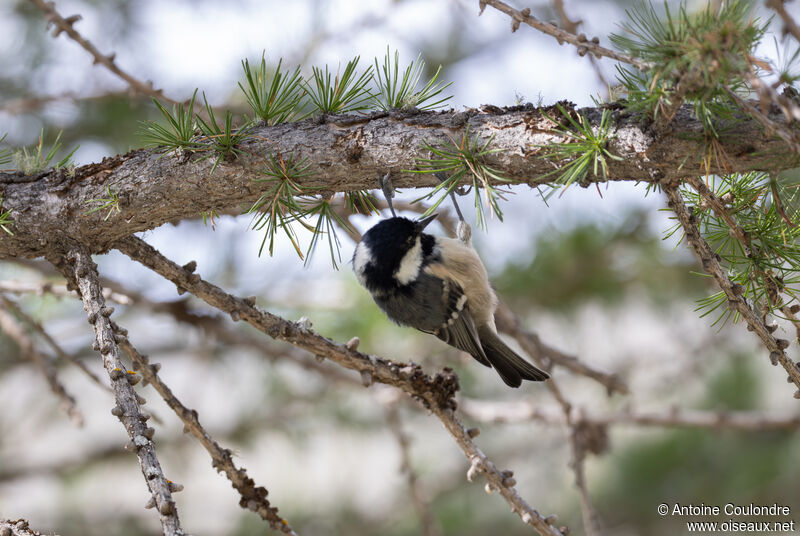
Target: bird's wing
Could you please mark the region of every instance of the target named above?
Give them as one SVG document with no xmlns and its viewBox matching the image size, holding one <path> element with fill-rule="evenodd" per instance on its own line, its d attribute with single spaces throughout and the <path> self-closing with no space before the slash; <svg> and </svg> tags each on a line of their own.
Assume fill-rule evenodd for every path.
<svg viewBox="0 0 800 536">
<path fill-rule="evenodd" d="M 435 335 L 446 343 L 468 353 L 485 366 L 491 366 L 481 345 L 477 329 L 467 303 L 467 298 L 461 286 L 453 280 L 440 278 L 422 271 L 414 283 L 414 288 L 403 289 L 391 294 L 373 295 L 374 300 L 390 319 L 399 324 L 413 327 L 421 331 Z"/>
<path fill-rule="evenodd" d="M 478 361 L 486 366 L 491 367 L 482 347 L 478 333 L 467 303 L 467 298 L 461 286 L 454 281 L 444 279 L 442 283 L 442 296 L 445 314 L 445 321 L 438 327 L 431 332 L 446 343 L 470 354 Z"/>
</svg>

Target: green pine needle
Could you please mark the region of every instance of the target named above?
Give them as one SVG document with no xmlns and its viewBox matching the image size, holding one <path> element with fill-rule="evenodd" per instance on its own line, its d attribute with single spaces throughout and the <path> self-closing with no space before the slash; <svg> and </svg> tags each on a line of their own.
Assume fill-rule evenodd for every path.
<svg viewBox="0 0 800 536">
<path fill-rule="evenodd" d="M 327 238 L 332 266 L 337 269 L 342 261 L 341 254 L 341 244 L 336 231 L 337 226 L 352 232 L 352 229 L 348 221 L 338 214 L 332 202 L 331 198 L 327 199 L 321 199 L 308 204 L 304 208 L 307 217 L 317 216 L 316 222 L 312 229 L 312 237 L 307 251 L 305 263 L 307 265 L 316 249 L 324 234 Z"/>
<path fill-rule="evenodd" d="M 314 191 L 299 184 L 298 180 L 314 174 L 309 161 L 305 158 L 296 161 L 291 153 L 285 158 L 281 155 L 269 155 L 265 166 L 262 170 L 263 177 L 254 180 L 258 182 L 268 182 L 270 186 L 246 213 L 254 215 L 251 226 L 254 230 L 265 231 L 259 250 L 259 257 L 267 244 L 270 257 L 273 253 L 276 236 L 281 229 L 289 239 L 300 258 L 305 259 L 295 230 L 292 224 L 298 222 L 303 225 L 302 219 L 307 215 L 300 201 L 300 197 L 312 195 Z"/>
<path fill-rule="evenodd" d="M 324 71 L 314 66 L 312 81 L 303 81 L 303 87 L 317 111 L 324 114 L 336 114 L 357 111 L 367 109 L 372 95 L 367 87 L 373 76 L 371 66 L 358 77 L 356 71 L 360 57 L 356 56 L 353 60 L 349 61 L 341 74 L 337 71 L 334 77 L 326 64 Z"/>
<path fill-rule="evenodd" d="M 242 64 L 246 81 L 246 87 L 240 81 L 239 85 L 255 115 L 255 118 L 271 125 L 293 121 L 302 117 L 301 110 L 302 106 L 301 102 L 304 95 L 302 87 L 303 79 L 301 75 L 299 66 L 290 74 L 281 71 L 282 58 L 272 74 L 268 74 L 265 53 L 262 52 L 261 62 L 257 70 L 251 67 L 248 60 L 244 60 Z"/>
<path fill-rule="evenodd" d="M 356 214 L 367 215 L 380 215 L 380 211 L 376 207 L 377 199 L 371 192 L 364 190 L 360 190 L 356 191 L 344 192 L 345 205 L 349 212 Z"/>
<path fill-rule="evenodd" d="M 226 110 L 224 122 L 220 127 L 218 123 L 213 110 L 203 92 L 204 105 L 209 120 L 207 120 L 198 115 L 196 117 L 197 123 L 202 135 L 201 140 L 206 142 L 204 146 L 216 153 L 217 157 L 211 171 L 212 173 L 223 159 L 230 157 L 238 157 L 240 151 L 237 146 L 251 136 L 254 126 L 248 122 L 236 130 L 233 126 L 233 116 L 230 110 Z"/>
<path fill-rule="evenodd" d="M 49 168 L 57 153 L 61 147 L 61 138 L 62 132 L 59 131 L 51 147 L 45 152 L 43 140 L 44 140 L 44 129 L 41 130 L 37 146 L 30 148 L 23 148 L 13 153 L 17 168 L 25 174 L 32 174 L 41 172 Z M 72 165 L 72 157 L 79 147 L 78 145 L 64 157 L 52 166 L 57 170 Z"/>
<path fill-rule="evenodd" d="M 416 61 L 412 61 L 401 74 L 400 70 L 399 51 L 395 51 L 393 62 L 387 45 L 387 50 L 382 67 L 377 63 L 379 59 L 375 58 L 375 71 L 377 78 L 378 94 L 372 97 L 373 104 L 380 110 L 417 108 L 423 110 L 430 110 L 443 107 L 452 96 L 447 96 L 431 102 L 427 102 L 437 97 L 453 83 L 447 83 L 437 82 L 441 69 L 441 64 L 434 74 L 422 88 L 417 90 L 426 63 L 421 58 L 421 54 L 417 57 Z"/>
<path fill-rule="evenodd" d="M 103 210 L 107 210 L 106 214 L 102 221 L 107 221 L 113 213 L 121 213 L 118 190 L 116 185 L 111 186 L 107 184 L 106 189 L 107 197 L 103 198 L 90 199 L 85 202 L 86 205 L 94 204 L 95 206 L 83 214 L 88 215 Z"/>
<path fill-rule="evenodd" d="M 208 211 L 204 211 L 201 213 L 201 217 L 203 224 L 207 226 L 210 223 L 212 230 L 215 230 L 215 219 L 219 218 L 218 212 L 214 209 Z"/>
<path fill-rule="evenodd" d="M 433 157 L 416 159 L 417 169 L 408 171 L 414 173 L 434 173 L 443 172 L 449 174 L 448 180 L 439 184 L 433 191 L 421 197 L 413 202 L 439 197 L 427 209 L 424 216 L 431 215 L 451 193 L 456 191 L 461 180 L 465 178 L 474 190 L 477 225 L 485 229 L 487 225 L 485 210 L 488 209 L 490 216 L 496 215 L 502 222 L 502 212 L 499 201 L 505 199 L 504 195 L 510 192 L 494 187 L 493 182 L 508 182 L 507 178 L 498 170 L 487 164 L 487 157 L 501 149 L 490 148 L 493 137 L 482 143 L 478 136 L 470 137 L 468 126 L 460 142 L 451 139 L 445 146 L 433 146 L 424 141 L 423 149 L 431 153 Z"/>
<path fill-rule="evenodd" d="M 11 210 L 3 211 L 2 206 L 4 201 L 4 197 L 0 194 L 0 227 L 3 231 L 9 235 L 13 236 L 15 234 L 10 230 L 10 226 L 15 223 L 11 217 Z"/>
<path fill-rule="evenodd" d="M 0 149 L 0 166 L 4 166 L 10 164 L 13 159 L 13 149 L 9 147 L 8 148 Z M 7 133 L 0 137 L 0 144 L 4 141 L 7 136 Z"/>
<path fill-rule="evenodd" d="M 743 245 L 732 233 L 727 223 L 716 215 L 699 194 L 688 187 L 682 188 L 681 193 L 688 204 L 692 205 L 698 228 L 720 259 L 732 281 L 743 286 L 743 296 L 761 312 L 781 315 L 780 308 L 788 303 L 799 300 L 797 285 L 800 280 L 800 183 L 790 171 L 774 177 L 758 172 L 720 176 L 711 176 L 706 179 L 709 187 L 747 237 L 747 242 Z M 698 309 L 704 316 L 716 312 L 718 316 L 715 323 L 738 319 L 738 315 L 727 308 L 728 300 L 722 292 L 698 301 Z"/>
<path fill-rule="evenodd" d="M 698 118 L 702 120 L 708 134 L 718 136 L 712 124 L 726 111 L 732 110 L 728 90 L 738 91 L 745 88 L 745 76 L 752 71 L 754 49 L 765 33 L 767 24 L 752 16 L 753 3 L 743 0 L 730 0 L 720 3 L 709 3 L 698 13 L 690 13 L 683 2 L 674 13 L 665 2 L 663 16 L 648 2 L 640 1 L 635 8 L 626 11 L 629 20 L 622 25 L 624 33 L 611 35 L 611 41 L 620 51 L 643 60 L 653 66 L 643 73 L 627 68 L 618 68 L 618 80 L 627 90 L 627 99 L 623 101 L 628 109 L 648 112 L 655 119 L 677 99 L 693 103 Z"/>
<path fill-rule="evenodd" d="M 166 121 L 166 126 L 160 124 L 153 121 L 141 121 L 140 136 L 147 147 L 161 147 L 165 148 L 164 154 L 170 151 L 188 151 L 197 150 L 202 147 L 195 139 L 196 126 L 194 108 L 197 91 L 196 88 L 187 106 L 179 105 L 173 105 L 171 112 L 153 97 L 152 101 Z"/>
<path fill-rule="evenodd" d="M 567 125 L 545 114 L 547 118 L 558 125 L 555 131 L 570 140 L 565 142 L 538 146 L 544 150 L 543 157 L 558 163 L 559 167 L 543 176 L 558 175 L 553 182 L 566 187 L 576 182 L 581 183 L 587 180 L 599 180 L 608 181 L 608 160 L 623 160 L 619 156 L 612 154 L 607 148 L 609 141 L 613 139 L 610 109 L 603 110 L 599 126 L 596 131 L 586 117 L 581 114 L 577 122 L 561 104 L 556 104 L 561 115 L 567 119 Z"/>
</svg>

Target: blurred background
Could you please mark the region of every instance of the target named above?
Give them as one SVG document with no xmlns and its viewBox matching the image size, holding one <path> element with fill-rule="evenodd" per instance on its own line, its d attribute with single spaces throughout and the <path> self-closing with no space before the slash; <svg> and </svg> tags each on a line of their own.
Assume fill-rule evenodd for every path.
<svg viewBox="0 0 800 536">
<path fill-rule="evenodd" d="M 116 305 L 116 321 L 129 329 L 132 343 L 163 365 L 161 376 L 185 405 L 196 409 L 212 436 L 230 449 L 300 535 L 530 534 L 504 501 L 464 478 L 469 464 L 439 421 L 387 388 L 362 388 L 358 375 L 329 365 L 321 375 L 297 365 L 314 358 L 261 338 L 246 326 L 220 319 L 229 336 L 180 321 L 152 304 L 177 301 L 197 315 L 218 316 L 201 302 L 177 295 L 173 286 L 117 253 L 96 258 L 102 275 L 138 305 Z M 646 195 L 644 184 L 614 183 L 598 190 L 573 188 L 544 202 L 538 192 L 516 186 L 504 206 L 505 222 L 491 221 L 487 233 L 475 230 L 474 241 L 501 296 L 543 342 L 624 380 L 631 393 L 609 395 L 602 384 L 558 367 L 554 374 L 569 403 L 590 413 L 752 410 L 779 417 L 800 415 L 784 376 L 742 325 L 721 325 L 695 311 L 697 300 L 714 292 L 684 245 L 662 237 L 672 225 L 660 194 Z M 240 61 L 266 55 L 271 65 L 338 65 L 359 54 L 365 67 L 391 47 L 406 63 L 421 53 L 431 73 L 441 64 L 455 108 L 571 100 L 583 107 L 606 95 L 616 76 L 612 61 L 594 62 L 524 26 L 511 35 L 509 18 L 490 8 L 478 18 L 478 1 L 211 1 L 57 1 L 61 15 L 81 14 L 77 29 L 127 71 L 182 101 L 199 87 L 213 104 L 246 113 Z M 9 337 L 0 338 L 0 518 L 27 518 L 36 529 L 66 535 L 146 535 L 160 533 L 156 514 L 143 508 L 148 497 L 137 462 L 125 449 L 126 433 L 110 412 L 113 397 L 75 367 L 58 360 L 59 376 L 85 418 L 81 428 L 65 416 L 45 380 Z M 334 271 L 324 250 L 305 268 L 287 241 L 278 243 L 274 256 L 258 255 L 261 235 L 249 229 L 249 216 L 223 216 L 212 224 L 187 220 L 143 234 L 144 239 L 180 265 L 194 259 L 203 277 L 237 295 L 256 295 L 260 306 L 291 319 L 307 316 L 319 332 L 340 342 L 358 335 L 363 351 L 399 360 L 420 362 L 430 372 L 449 365 L 458 371 L 466 406 L 518 402 L 558 417 L 560 408 L 540 384 L 508 390 L 494 373 L 430 337 L 389 324 L 345 265 Z M 659 503 L 781 503 L 800 513 L 798 439 L 794 430 L 752 432 L 611 424 L 606 443 L 586 459 L 588 489 L 608 535 L 672 535 L 683 531 L 681 520 L 657 515 Z M 149 98 L 129 94 L 127 86 L 66 37 L 51 38 L 41 13 L 27 1 L 1 0 L 0 13 L 0 133 L 11 146 L 33 146 L 43 128 L 46 143 L 60 131 L 65 152 L 79 145 L 74 159 L 80 165 L 141 146 L 138 122 L 158 117 Z M 483 431 L 476 442 L 499 467 L 514 469 L 519 493 L 535 508 L 582 534 L 579 497 L 570 464 L 569 429 L 559 422 L 478 423 L 477 415 L 461 417 Z M 157 418 L 155 441 L 167 476 L 186 487 L 175 497 L 185 530 L 196 535 L 249 535 L 269 532 L 258 516 L 237 506 L 239 497 L 150 386 L 138 388 Z M 97 374 L 103 374 L 79 301 L 46 293 L 6 294 L 43 325 L 59 344 Z M 563 9 L 584 33 L 605 43 L 633 2 L 567 0 Z M 42 262 L 0 262 L 2 282 L 60 281 Z M 425 525 L 412 502 L 397 435 L 397 424 L 409 441 L 410 464 L 433 519 Z M 779 34 L 769 34 L 758 53 L 767 59 L 786 54 Z M 528 3 L 537 18 L 559 20 L 558 1 Z M 352 220 L 362 232 L 377 220 L 357 215 Z M 349 260 L 354 244 L 342 233 L 342 257 Z M 420 192 L 405 192 L 400 199 L 415 199 Z M 799 3 L 786 6 L 800 16 Z"/>
</svg>

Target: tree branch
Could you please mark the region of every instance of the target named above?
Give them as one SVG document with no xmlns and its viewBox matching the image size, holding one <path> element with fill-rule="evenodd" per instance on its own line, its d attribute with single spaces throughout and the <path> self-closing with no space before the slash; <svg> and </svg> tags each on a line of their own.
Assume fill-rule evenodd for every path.
<svg viewBox="0 0 800 536">
<path fill-rule="evenodd" d="M 561 27 L 573 35 L 578 32 L 578 27 L 584 22 L 582 19 L 572 20 L 566 12 L 565 6 L 563 0 L 552 0 L 551 3 L 552 8 L 557 14 Z M 607 81 L 600 67 L 599 58 L 592 54 L 589 58 L 590 63 L 599 81 L 604 87 L 609 88 L 611 84 Z"/>
<path fill-rule="evenodd" d="M 161 364 L 150 364 L 147 357 L 140 354 L 126 337 L 120 341 L 120 346 L 134 363 L 134 370 L 139 371 L 145 381 L 151 384 L 185 425 L 185 431 L 190 431 L 212 457 L 212 466 L 218 471 L 223 471 L 234 487 L 241 495 L 240 506 L 251 510 L 268 522 L 271 530 L 297 536 L 286 520 L 278 515 L 278 509 L 270 504 L 266 497 L 268 493 L 266 488 L 259 486 L 248 476 L 246 470 L 236 467 L 230 449 L 223 449 L 207 432 L 199 421 L 197 411 L 187 408 L 175 397 L 171 390 L 157 374 Z"/>
<path fill-rule="evenodd" d="M 765 5 L 776 12 L 779 16 L 784 24 L 783 29 L 784 34 L 789 33 L 800 43 L 800 28 L 792 17 L 785 8 L 784 4 L 784 0 L 766 0 Z"/>
<path fill-rule="evenodd" d="M 646 70 L 650 65 L 636 58 L 618 53 L 610 49 L 600 46 L 598 40 L 588 40 L 584 34 L 577 36 L 565 30 L 560 29 L 557 25 L 541 21 L 530 14 L 530 8 L 525 8 L 520 11 L 499 0 L 479 0 L 481 15 L 487 5 L 492 7 L 508 15 L 512 20 L 512 32 L 516 32 L 521 22 L 541 32 L 554 37 L 561 44 L 566 42 L 577 47 L 580 54 L 592 53 L 596 58 L 607 57 L 625 63 L 631 64 L 641 70 Z"/>
<path fill-rule="evenodd" d="M 50 2 L 43 0 L 30 0 L 39 10 L 43 12 L 49 25 L 54 25 L 53 38 L 58 37 L 62 32 L 66 34 L 81 47 L 91 54 L 94 59 L 94 64 L 101 64 L 114 74 L 126 82 L 131 90 L 137 93 L 147 95 L 172 104 L 180 104 L 180 103 L 164 95 L 162 90 L 154 88 L 152 82 L 142 82 L 120 68 L 115 62 L 116 54 L 104 55 L 89 41 L 85 38 L 74 28 L 74 24 L 82 18 L 79 14 L 64 18 L 56 11 L 54 2 Z"/>
<path fill-rule="evenodd" d="M 400 473 L 405 473 L 412 503 L 419 517 L 425 536 L 437 536 L 441 533 L 427 501 L 424 496 L 416 473 L 411 463 L 410 446 L 410 439 L 407 433 L 403 430 L 397 405 L 397 400 L 391 400 L 384 404 L 387 421 L 390 430 L 397 441 L 401 457 Z"/>
<path fill-rule="evenodd" d="M 751 101 L 744 99 L 731 90 L 726 88 L 726 93 L 731 97 L 744 112 L 748 114 L 761 124 L 768 134 L 777 136 L 795 153 L 800 154 L 800 143 L 795 131 L 790 129 L 785 121 L 777 121 L 767 113 L 761 110 Z M 760 79 L 754 77 L 749 80 L 758 94 L 762 103 L 772 101 L 772 99 L 779 98 L 771 88 L 760 81 Z M 784 104 L 787 112 L 785 117 L 793 117 L 797 112 L 797 107 L 785 101 Z"/>
<path fill-rule="evenodd" d="M 424 142 L 440 146 L 462 138 L 469 128 L 469 136 L 491 141 L 491 147 L 499 150 L 488 157 L 487 163 L 502 172 L 511 183 L 536 185 L 552 181 L 553 163 L 536 157 L 543 145 L 570 141 L 549 118 L 559 116 L 558 108 L 537 109 L 522 106 L 491 114 L 476 112 L 378 112 L 363 116 L 349 115 L 314 118 L 295 123 L 261 127 L 239 147 L 243 153 L 238 159 L 221 162 L 212 174 L 214 159 L 195 154 L 162 156 L 151 150 L 138 150 L 71 170 L 51 170 L 32 176 L 0 172 L 4 211 L 10 211 L 14 235 L 0 233 L 0 258 L 44 256 L 49 248 L 48 239 L 59 231 L 86 245 L 91 244 L 92 254 L 106 251 L 114 242 L 132 234 L 214 210 L 239 210 L 249 206 L 271 187 L 269 182 L 261 181 L 265 154 L 293 154 L 294 159 L 308 158 L 315 172 L 296 181 L 304 187 L 317 188 L 322 194 L 376 188 L 376 170 L 391 172 L 394 185 L 399 188 L 437 186 L 434 176 L 406 173 L 416 167 L 416 158 L 428 156 L 419 149 Z M 703 175 L 707 170 L 700 159 L 685 158 L 696 151 L 694 136 L 702 128 L 685 106 L 672 122 L 673 135 L 656 138 L 636 118 L 614 111 L 608 150 L 624 158 L 608 162 L 611 180 L 650 181 Z M 725 173 L 768 167 L 769 155 L 786 148 L 780 140 L 764 135 L 758 121 L 744 120 L 731 125 L 722 144 L 728 156 Z M 120 212 L 106 218 L 98 212 L 87 214 L 92 199 L 107 197 L 106 187 L 118 190 Z M 603 113 L 598 107 L 579 110 L 596 128 Z"/>
<path fill-rule="evenodd" d="M 86 374 L 93 382 L 105 390 L 111 391 L 107 385 L 79 359 L 67 353 L 61 346 L 44 328 L 41 324 L 29 315 L 17 304 L 0 294 L 0 301 L 22 319 L 42 337 L 53 350 L 59 359 L 73 364 Z M 0 287 L 3 287 L 4 282 L 0 282 Z"/>
<path fill-rule="evenodd" d="M 30 528 L 28 521 L 21 519 L 12 521 L 8 519 L 0 519 L 0 536 L 43 536 L 41 533 Z M 46 536 L 58 536 L 49 532 L 48 532 Z"/>
<path fill-rule="evenodd" d="M 28 294 L 33 294 L 40 296 L 46 294 L 50 294 L 56 297 L 68 297 L 73 298 L 78 295 L 72 290 L 68 290 L 64 284 L 55 284 L 51 281 L 31 282 L 25 282 L 9 280 L 4 280 L 0 282 L 0 292 L 2 292 L 19 295 Z M 104 282 L 103 297 L 106 299 L 122 305 L 129 305 L 133 303 L 124 293 L 115 292 L 111 289 L 107 288 Z"/>
<path fill-rule="evenodd" d="M 590 378 L 605 386 L 609 396 L 616 392 L 623 394 L 629 394 L 629 389 L 626 383 L 615 373 L 608 373 L 597 369 L 585 363 L 576 357 L 565 353 L 545 343 L 535 332 L 525 329 L 519 317 L 505 304 L 501 303 L 495 316 L 498 329 L 514 338 L 530 357 L 539 356 L 544 357 L 543 364 L 548 370 L 551 368 L 545 360 L 563 367 L 573 372 Z"/>
<path fill-rule="evenodd" d="M 750 432 L 758 432 L 800 429 L 800 415 L 777 416 L 761 412 L 747 411 L 707 411 L 673 408 L 667 411 L 655 412 L 646 412 L 627 410 L 614 413 L 579 413 L 578 420 L 597 426 L 607 426 L 611 425 L 710 429 L 715 430 L 732 430 Z M 567 424 L 563 414 L 554 410 L 547 410 L 538 405 L 523 401 L 515 402 L 479 400 L 461 397 L 460 402 L 461 410 L 471 419 L 479 422 L 508 424 L 534 421 L 549 425 L 562 426 Z"/>
<path fill-rule="evenodd" d="M 739 313 L 745 321 L 750 331 L 754 331 L 770 353 L 770 360 L 774 363 L 780 363 L 788 374 L 788 381 L 795 384 L 798 388 L 795 394 L 795 398 L 800 398 L 800 368 L 786 355 L 785 350 L 789 346 L 789 342 L 783 339 L 775 339 L 766 326 L 741 294 L 741 285 L 736 285 L 730 280 L 720 264 L 718 257 L 699 232 L 694 215 L 689 210 L 679 192 L 678 186 L 672 182 L 662 186 L 668 198 L 668 205 L 675 213 L 684 231 L 687 240 L 700 259 L 704 271 L 712 275 L 718 285 L 728 298 L 728 306 Z"/>
<path fill-rule="evenodd" d="M 126 288 L 116 282 L 106 281 L 106 286 L 111 286 L 117 295 L 125 296 L 128 303 L 146 308 L 155 313 L 169 315 L 176 321 L 198 328 L 210 336 L 228 345 L 235 347 L 246 347 L 258 352 L 271 361 L 289 361 L 302 368 L 316 373 L 336 382 L 353 386 L 362 386 L 361 381 L 345 371 L 316 361 L 312 356 L 293 347 L 279 348 L 265 339 L 243 330 L 237 330 L 224 323 L 224 317 L 198 314 L 190 310 L 188 300 L 182 300 L 167 302 L 156 302 L 139 293 Z M 247 298 L 254 302 L 256 297 Z"/>
<path fill-rule="evenodd" d="M 686 180 L 700 196 L 702 200 L 714 213 L 718 218 L 722 219 L 730 230 L 731 234 L 740 244 L 743 251 L 750 251 L 753 246 L 747 236 L 746 232 L 726 208 L 723 202 L 710 189 L 701 177 L 693 177 Z M 778 293 L 779 285 L 773 276 L 771 270 L 758 269 L 757 272 L 764 281 L 768 289 L 774 289 L 774 295 L 768 291 L 769 300 L 775 299 L 781 303 L 774 303 L 781 312 L 793 325 L 800 341 L 800 321 L 790 307 Z M 780 202 L 777 198 L 775 202 Z"/>
<path fill-rule="evenodd" d="M 166 258 L 153 248 L 136 237 L 129 237 L 114 245 L 117 249 L 214 307 L 230 314 L 233 320 L 243 320 L 273 338 L 285 341 L 346 368 L 359 371 L 366 386 L 375 381 L 399 388 L 421 402 L 437 416 L 455 440 L 471 464 L 469 477 L 480 472 L 486 477 L 488 488 L 498 491 L 523 521 L 546 536 L 562 536 L 562 532 L 554 527 L 519 495 L 506 474 L 499 470 L 473 442 L 471 433 L 466 430 L 455 414 L 456 403 L 453 397 L 459 388 L 457 376 L 449 369 L 445 369 L 432 378 L 424 373 L 420 366 L 414 363 L 400 364 L 358 352 L 355 343 L 347 345 L 338 344 L 312 331 L 307 325 L 288 321 L 255 307 L 252 302 L 228 294 L 218 287 L 207 282 L 186 268 L 182 268 Z"/>
<path fill-rule="evenodd" d="M 164 536 L 182 536 L 183 532 L 171 492 L 180 490 L 175 484 L 166 479 L 155 451 L 155 446 L 152 440 L 154 429 L 147 427 L 145 423 L 149 417 L 141 412 L 139 404 L 143 402 L 132 387 L 138 380 L 136 374 L 127 370 L 120 358 L 118 344 L 124 340 L 124 336 L 113 332 L 110 317 L 114 309 L 106 307 L 96 266 L 87 250 L 80 245 L 70 245 L 62 257 L 51 256 L 51 262 L 77 287 L 89 322 L 93 326 L 95 335 L 95 347 L 101 354 L 104 366 L 109 375 L 117 404 L 112 410 L 112 414 L 118 417 L 123 424 L 137 454 L 142 471 L 151 494 L 147 507 L 157 507 Z"/>
<path fill-rule="evenodd" d="M 58 378 L 56 369 L 50 360 L 36 349 L 34 343 L 26 333 L 22 324 L 18 322 L 13 313 L 19 311 L 18 307 L 4 296 L 0 294 L 0 329 L 16 343 L 21 353 L 31 361 L 46 379 L 51 390 L 61 401 L 61 408 L 78 427 L 83 426 L 83 417 L 76 404 L 74 397 L 70 395 Z"/>
</svg>

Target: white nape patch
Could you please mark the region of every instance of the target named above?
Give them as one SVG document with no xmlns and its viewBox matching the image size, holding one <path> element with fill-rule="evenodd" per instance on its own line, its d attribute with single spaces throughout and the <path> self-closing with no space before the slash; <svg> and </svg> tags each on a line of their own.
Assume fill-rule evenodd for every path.
<svg viewBox="0 0 800 536">
<path fill-rule="evenodd" d="M 363 285 L 365 285 L 365 281 L 364 272 L 368 263 L 372 257 L 369 247 L 362 242 L 359 242 L 356 248 L 353 261 L 353 268 L 359 282 Z"/>
<path fill-rule="evenodd" d="M 417 279 L 422 262 L 421 240 L 417 236 L 415 244 L 405 255 L 402 259 L 399 268 L 395 271 L 394 276 L 400 284 L 405 285 Z"/>
</svg>

